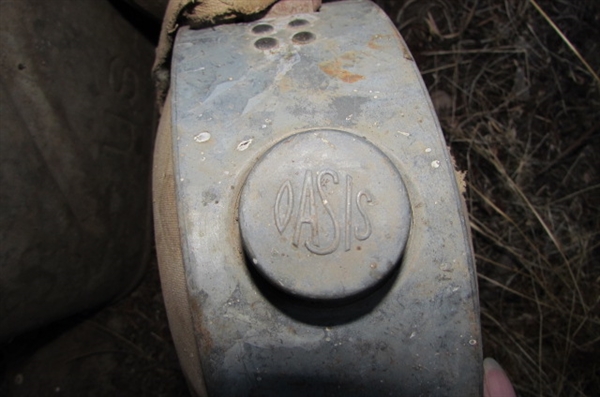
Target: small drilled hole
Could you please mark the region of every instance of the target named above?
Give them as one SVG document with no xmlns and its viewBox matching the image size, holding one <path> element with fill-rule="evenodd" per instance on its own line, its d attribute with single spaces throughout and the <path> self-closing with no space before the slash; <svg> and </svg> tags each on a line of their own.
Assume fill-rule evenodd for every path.
<svg viewBox="0 0 600 397">
<path fill-rule="evenodd" d="M 263 34 L 271 32 L 274 29 L 273 26 L 266 24 L 261 24 L 257 25 L 252 28 L 252 32 L 256 34 Z"/>
<path fill-rule="evenodd" d="M 289 22 L 288 26 L 294 28 L 304 26 L 309 24 L 309 22 L 307 20 L 303 19 L 295 19 L 290 22 Z"/>
<path fill-rule="evenodd" d="M 306 44 L 314 40 L 316 37 L 313 33 L 305 31 L 297 33 L 292 37 L 292 41 L 298 44 Z"/>
<path fill-rule="evenodd" d="M 278 42 L 275 38 L 269 37 L 265 37 L 257 40 L 254 44 L 257 49 L 263 50 L 267 50 L 273 48 L 277 46 Z"/>
</svg>

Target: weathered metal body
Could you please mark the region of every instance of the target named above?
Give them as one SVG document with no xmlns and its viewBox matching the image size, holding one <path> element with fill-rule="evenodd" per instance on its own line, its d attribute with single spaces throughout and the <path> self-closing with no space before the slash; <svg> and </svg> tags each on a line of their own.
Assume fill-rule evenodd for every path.
<svg viewBox="0 0 600 397">
<path fill-rule="evenodd" d="M 465 209 L 441 130 L 414 60 L 392 23 L 379 8 L 366 0 L 324 4 L 319 12 L 199 30 L 180 29 L 174 49 L 172 79 L 173 143 L 177 198 L 183 257 L 199 357 L 208 393 L 216 395 L 327 395 L 480 396 L 482 380 L 478 298 L 475 271 Z"/>
</svg>

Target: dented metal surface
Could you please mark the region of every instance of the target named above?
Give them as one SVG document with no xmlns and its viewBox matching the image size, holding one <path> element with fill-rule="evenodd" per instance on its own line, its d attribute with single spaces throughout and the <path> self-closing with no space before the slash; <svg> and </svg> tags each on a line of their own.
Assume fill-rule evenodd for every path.
<svg viewBox="0 0 600 397">
<path fill-rule="evenodd" d="M 198 32 L 184 28 L 178 34 L 173 57 L 173 136 L 179 212 L 187 280 L 207 388 L 214 395 L 480 395 L 482 376 L 478 300 L 473 258 L 463 203 L 441 131 L 415 63 L 392 23 L 376 6 L 366 0 L 324 4 L 319 13 L 274 18 L 248 24 L 226 25 Z M 299 161 L 296 176 L 291 161 L 280 169 L 267 161 L 269 150 L 277 150 L 282 160 L 295 154 L 281 147 L 308 134 L 330 141 L 356 139 L 382 156 L 398 174 L 402 184 L 390 182 L 389 187 L 405 187 L 407 214 L 388 225 L 374 220 L 369 227 L 379 232 L 388 227 L 391 240 L 402 229 L 410 232 L 406 246 L 383 280 L 348 298 L 343 294 L 318 294 L 278 286 L 255 256 L 246 256 L 256 238 L 255 232 L 239 231 L 239 206 L 265 211 L 264 223 L 269 235 L 289 239 L 283 253 L 305 252 L 308 267 L 318 257 L 335 264 L 334 251 L 344 255 L 346 244 L 356 251 L 358 241 L 376 251 L 381 238 L 367 233 L 366 220 L 380 210 L 391 214 L 404 196 L 374 188 L 352 191 L 351 199 L 329 197 L 315 180 L 342 189 L 362 157 L 349 148 L 332 162 L 318 163 L 330 153 L 325 147 L 317 148 L 322 154 L 306 164 Z M 373 171 L 364 171 L 363 180 L 385 184 L 390 177 L 380 175 L 382 164 Z M 349 212 L 363 215 L 348 227 Z M 261 190 L 261 181 L 272 181 L 272 187 Z M 347 267 L 360 266 L 347 258 Z M 314 214 L 309 208 L 316 199 Z"/>
</svg>

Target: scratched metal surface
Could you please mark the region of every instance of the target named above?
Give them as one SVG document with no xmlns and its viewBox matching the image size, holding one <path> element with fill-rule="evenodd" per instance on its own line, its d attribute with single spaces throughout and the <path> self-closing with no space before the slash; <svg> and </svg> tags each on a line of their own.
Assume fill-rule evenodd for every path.
<svg viewBox="0 0 600 397">
<path fill-rule="evenodd" d="M 396 395 L 475 396 L 481 393 L 481 344 L 475 271 L 465 212 L 441 131 L 415 63 L 392 23 L 376 6 L 366 0 L 324 4 L 320 12 L 197 31 L 182 29 L 177 37 L 173 58 L 173 133 L 178 202 L 186 274 L 203 370 L 210 395 Z M 412 219 L 408 241 L 396 270 L 373 294 L 342 304 L 299 300 L 272 286 L 246 259 L 238 222 L 238 206 L 246 178 L 260 158 L 276 144 L 302 131 L 328 129 L 349 132 L 377 147 L 397 169 L 406 187 Z M 277 198 L 265 193 L 263 205 L 272 212 Z M 302 26 L 288 26 L 289 21 L 300 18 L 309 22 Z M 269 24 L 273 29 L 263 28 L 251 29 L 260 24 Z"/>
</svg>

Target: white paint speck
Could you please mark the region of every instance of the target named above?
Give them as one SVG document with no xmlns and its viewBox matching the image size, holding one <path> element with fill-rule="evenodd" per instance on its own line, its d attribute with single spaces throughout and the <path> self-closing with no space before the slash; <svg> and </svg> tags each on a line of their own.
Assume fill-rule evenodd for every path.
<svg viewBox="0 0 600 397">
<path fill-rule="evenodd" d="M 433 150 L 430 148 L 426 148 L 425 151 L 427 153 L 429 153 Z"/>
<path fill-rule="evenodd" d="M 258 264 L 258 260 L 255 258 L 252 259 L 252 260 L 255 265 Z"/>
<path fill-rule="evenodd" d="M 409 337 L 409 339 L 411 339 L 416 336 L 416 332 L 414 330 Z"/>
<path fill-rule="evenodd" d="M 469 343 L 469 345 L 473 346 L 477 345 L 477 341 L 474 339 L 470 339 L 468 343 Z"/>
<path fill-rule="evenodd" d="M 199 143 L 207 142 L 211 138 L 211 134 L 209 132 L 205 131 L 194 136 L 193 140 Z"/>
<path fill-rule="evenodd" d="M 398 131 L 398 133 L 404 136 L 409 137 L 410 135 L 410 133 L 402 131 Z"/>
<path fill-rule="evenodd" d="M 237 149 L 239 151 L 243 151 L 247 149 L 250 145 L 252 143 L 253 139 L 249 139 L 243 141 L 238 144 Z"/>
<path fill-rule="evenodd" d="M 445 272 L 452 272 L 453 270 L 451 265 L 447 263 L 443 263 L 440 265 L 440 269 Z"/>
<path fill-rule="evenodd" d="M 440 166 L 440 162 L 439 160 L 435 160 L 431 162 L 431 167 L 434 168 L 439 168 Z"/>
</svg>

